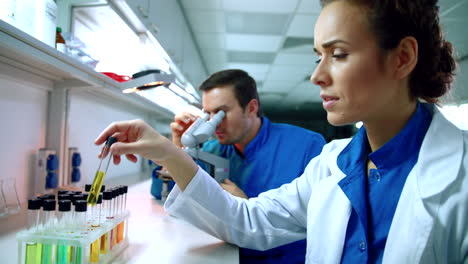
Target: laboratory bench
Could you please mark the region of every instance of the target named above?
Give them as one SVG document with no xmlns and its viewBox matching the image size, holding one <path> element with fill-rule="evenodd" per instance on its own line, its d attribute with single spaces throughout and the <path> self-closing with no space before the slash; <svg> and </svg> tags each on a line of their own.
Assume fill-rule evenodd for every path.
<svg viewBox="0 0 468 264">
<path fill-rule="evenodd" d="M 224 242 L 200 230 L 188 223 L 167 214 L 163 208 L 162 202 L 153 198 L 150 193 L 151 180 L 146 180 L 129 187 L 127 205 L 130 215 L 128 222 L 128 247 L 120 254 L 111 263 L 127 264 L 134 263 L 145 263 L 174 264 L 181 263 L 185 264 L 234 263 L 239 263 L 238 247 Z M 0 254 L 2 258 L 2 263 L 17 263 L 17 254 L 16 231 L 13 227 L 11 232 L 0 235 Z M 21 214 L 15 217 L 19 218 L 26 217 L 24 208 Z"/>
<path fill-rule="evenodd" d="M 188 264 L 202 263 L 206 264 L 213 263 L 239 263 L 238 250 L 236 246 L 226 243 L 200 230 L 186 222 L 168 215 L 164 210 L 161 201 L 156 200 L 151 196 L 150 191 L 151 180 L 147 180 L 129 188 L 127 207 L 131 212 L 128 231 L 129 246 L 113 263 L 168 263 L 175 264 L 179 263 Z"/>
</svg>

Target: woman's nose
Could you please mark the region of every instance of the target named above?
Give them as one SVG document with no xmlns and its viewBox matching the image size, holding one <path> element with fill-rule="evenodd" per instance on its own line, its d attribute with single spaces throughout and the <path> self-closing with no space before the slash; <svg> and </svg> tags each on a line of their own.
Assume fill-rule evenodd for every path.
<svg viewBox="0 0 468 264">
<path fill-rule="evenodd" d="M 327 86 L 331 84 L 331 79 L 326 69 L 326 65 L 325 65 L 321 62 L 320 62 L 315 69 L 310 78 L 310 80 L 312 83 L 321 87 Z"/>
</svg>

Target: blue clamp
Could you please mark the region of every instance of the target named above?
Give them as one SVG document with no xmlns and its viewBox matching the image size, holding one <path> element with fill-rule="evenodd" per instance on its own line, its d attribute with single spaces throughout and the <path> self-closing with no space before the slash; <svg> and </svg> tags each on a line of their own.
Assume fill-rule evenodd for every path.
<svg viewBox="0 0 468 264">
<path fill-rule="evenodd" d="M 47 158 L 46 166 L 46 170 L 48 171 L 52 171 L 57 170 L 59 165 L 59 161 L 57 155 L 54 154 L 50 154 Z"/>
<path fill-rule="evenodd" d="M 74 182 L 79 182 L 81 178 L 81 173 L 79 168 L 73 168 L 72 170 L 71 177 L 71 181 Z"/>
<path fill-rule="evenodd" d="M 46 184 L 45 188 L 48 189 L 53 189 L 57 187 L 58 185 L 58 179 L 57 175 L 55 171 L 50 171 L 47 173 L 46 180 Z"/>
<path fill-rule="evenodd" d="M 81 165 L 81 161 L 82 162 L 80 153 L 76 152 L 72 155 L 71 161 L 72 165 L 72 167 L 77 167 Z"/>
</svg>

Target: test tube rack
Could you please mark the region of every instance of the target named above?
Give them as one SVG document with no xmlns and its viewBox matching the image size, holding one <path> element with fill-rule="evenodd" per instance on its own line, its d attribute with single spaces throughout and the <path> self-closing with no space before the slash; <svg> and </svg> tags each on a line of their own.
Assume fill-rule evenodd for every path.
<svg viewBox="0 0 468 264">
<path fill-rule="evenodd" d="M 86 228 L 74 230 L 73 229 L 60 231 L 56 230 L 37 231 L 25 230 L 19 232 L 16 236 L 18 247 L 18 264 L 30 263 L 39 264 L 92 264 L 96 263 L 103 264 L 111 263 L 128 245 L 128 219 L 131 214 L 127 211 L 119 216 L 110 219 L 106 219 L 97 227 L 92 227 L 88 224 Z M 60 254 L 64 255 L 63 250 L 67 256 L 66 258 L 60 257 Z M 34 246 L 35 252 L 31 252 L 31 246 Z M 27 254 L 35 254 L 32 257 Z"/>
</svg>

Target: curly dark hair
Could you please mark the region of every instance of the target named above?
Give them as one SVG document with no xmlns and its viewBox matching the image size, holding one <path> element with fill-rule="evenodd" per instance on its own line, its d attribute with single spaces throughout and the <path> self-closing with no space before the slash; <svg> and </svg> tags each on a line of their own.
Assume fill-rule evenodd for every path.
<svg viewBox="0 0 468 264">
<path fill-rule="evenodd" d="M 440 97 L 447 93 L 450 90 L 454 75 L 456 64 L 453 55 L 453 48 L 451 43 L 445 40 L 439 23 L 439 7 L 436 0 L 340 0 L 346 1 L 364 8 L 368 14 L 368 21 L 372 31 L 376 37 L 380 47 L 384 53 L 397 47 L 402 39 L 408 36 L 414 37 L 417 41 L 418 45 L 418 61 L 416 66 L 410 76 L 409 82 L 410 92 L 413 97 L 423 99 L 428 102 L 437 103 Z M 339 0 L 321 0 L 322 7 Z"/>
<path fill-rule="evenodd" d="M 208 91 L 216 87 L 218 88 L 223 87 L 233 87 L 234 94 L 240 106 L 244 110 L 249 102 L 253 99 L 257 99 L 260 108 L 260 102 L 258 94 L 255 80 L 246 72 L 242 70 L 238 69 L 227 69 L 212 74 L 197 88 L 201 91 Z M 260 110 L 257 114 L 257 116 L 260 116 Z"/>
</svg>

